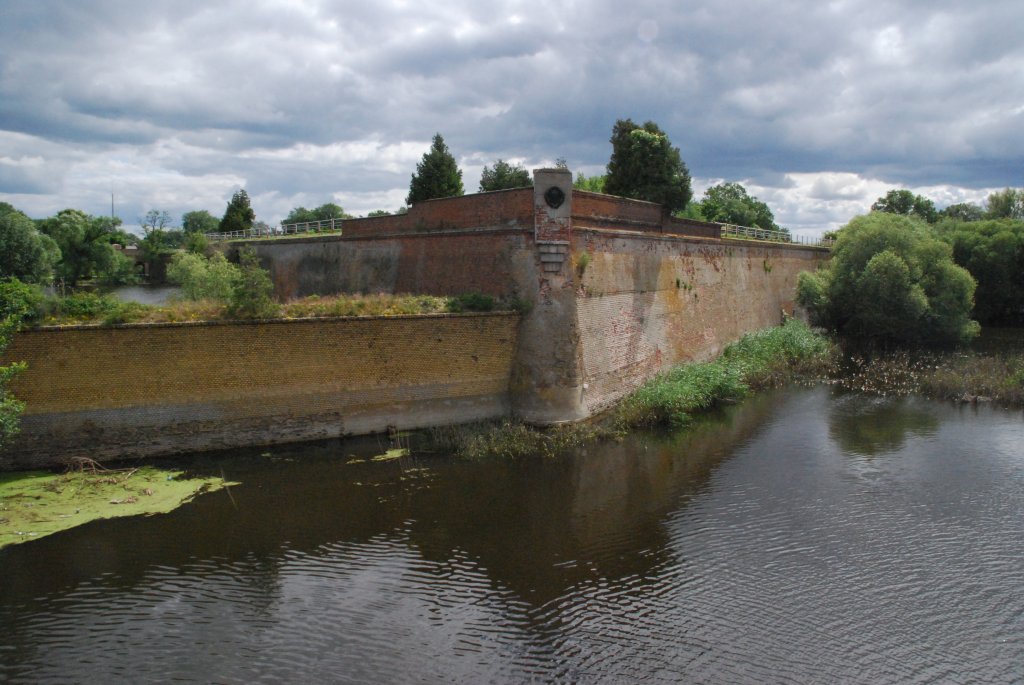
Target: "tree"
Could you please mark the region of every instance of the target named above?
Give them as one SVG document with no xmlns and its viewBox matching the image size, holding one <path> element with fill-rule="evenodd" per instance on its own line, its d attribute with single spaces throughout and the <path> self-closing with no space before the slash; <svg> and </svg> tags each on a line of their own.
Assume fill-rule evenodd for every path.
<svg viewBox="0 0 1024 685">
<path fill-rule="evenodd" d="M 713 186 L 707 189 L 700 204 L 700 211 L 705 220 L 771 230 L 780 230 L 774 220 L 774 216 L 767 204 L 748 194 L 745 188 L 739 183 L 728 182 Z"/>
<path fill-rule="evenodd" d="M 115 252 L 111 242 L 114 236 L 119 220 L 108 217 L 93 217 L 75 209 L 64 209 L 54 216 L 39 222 L 39 230 L 53 239 L 59 249 L 61 258 L 55 269 L 56 276 L 73 288 L 81 280 L 100 275 L 110 266 Z"/>
<path fill-rule="evenodd" d="M 228 204 L 224 215 L 218 227 L 220 232 L 226 233 L 249 230 L 255 220 L 255 214 L 250 205 L 250 200 L 248 194 L 243 188 L 234 193 Z"/>
<path fill-rule="evenodd" d="M 459 196 L 463 195 L 462 172 L 458 168 L 456 161 L 449 151 L 441 135 L 437 133 L 433 138 L 431 149 L 423 155 L 422 161 L 417 164 L 416 172 L 411 177 L 410 190 L 406 200 L 408 205 L 431 199 Z"/>
<path fill-rule="evenodd" d="M 282 223 L 288 224 L 305 223 L 324 221 L 334 219 L 349 219 L 353 218 L 351 214 L 346 213 L 342 207 L 334 203 L 326 203 L 314 209 L 307 209 L 301 206 L 293 209 Z"/>
<path fill-rule="evenodd" d="M 223 254 L 215 253 L 209 258 L 193 253 L 179 253 L 174 256 L 167 271 L 168 280 L 182 287 L 182 296 L 189 300 L 212 300 L 226 302 L 231 300 L 235 286 L 241 275 L 239 267 L 227 261 Z"/>
<path fill-rule="evenodd" d="M 937 224 L 938 235 L 952 246 L 954 262 L 968 270 L 977 282 L 974 315 L 984 325 L 1019 326 L 1024 324 L 1024 222 L 1002 219 L 965 222 L 946 220 Z"/>
<path fill-rule="evenodd" d="M 611 158 L 608 163 L 604 192 L 611 194 L 659 203 L 670 213 L 684 209 L 692 197 L 690 176 L 677 148 L 673 147 L 668 137 L 654 122 L 648 121 L 641 128 L 629 119 L 616 121 L 610 141 L 613 147 Z"/>
<path fill-rule="evenodd" d="M 0 278 L 13 277 L 25 282 L 44 283 L 51 281 L 54 267 L 60 259 L 60 251 L 56 243 L 49 237 L 39 232 L 30 218 L 7 203 L 0 203 Z"/>
<path fill-rule="evenodd" d="M 949 206 L 939 212 L 939 219 L 949 219 L 960 222 L 964 222 L 979 221 L 984 218 L 984 210 L 976 204 L 970 203 L 958 203 Z"/>
<path fill-rule="evenodd" d="M 247 246 L 239 252 L 239 275 L 233 285 L 230 301 L 229 311 L 232 315 L 243 318 L 269 318 L 276 314 L 277 308 L 273 300 L 273 284 L 267 272 L 260 265 L 259 260 L 253 248 Z"/>
<path fill-rule="evenodd" d="M 871 207 L 872 211 L 882 212 L 908 216 L 914 216 L 924 220 L 929 223 L 935 223 L 938 219 L 938 213 L 933 202 L 929 199 L 905 189 L 892 189 L 883 197 L 879 198 Z"/>
<path fill-rule="evenodd" d="M 581 172 L 578 172 L 573 184 L 574 189 L 599 193 L 604 193 L 606 180 L 606 176 L 602 175 L 597 175 L 588 177 Z"/>
<path fill-rule="evenodd" d="M 495 163 L 493 168 L 484 166 L 479 186 L 480 192 L 494 191 L 527 187 L 532 187 L 532 180 L 528 171 L 523 167 L 517 164 L 513 165 L 499 158 Z"/>
<path fill-rule="evenodd" d="M 992 193 L 987 197 L 985 217 L 992 219 L 1007 218 L 1019 220 L 1024 219 L 1024 189 L 1018 190 L 1008 188 Z"/>
<path fill-rule="evenodd" d="M 204 234 L 218 232 L 219 220 L 206 210 L 196 210 L 187 212 L 182 215 L 182 229 L 186 234 L 199 233 Z"/>
<path fill-rule="evenodd" d="M 849 336 L 907 343 L 963 343 L 976 336 L 981 328 L 970 318 L 976 282 L 967 271 L 953 263 L 951 246 L 937 238 L 923 221 L 880 211 L 854 219 L 841 229 L 829 263 L 814 273 L 804 272 L 798 277 L 798 302 L 808 310 L 814 323 L 831 328 Z"/>
</svg>

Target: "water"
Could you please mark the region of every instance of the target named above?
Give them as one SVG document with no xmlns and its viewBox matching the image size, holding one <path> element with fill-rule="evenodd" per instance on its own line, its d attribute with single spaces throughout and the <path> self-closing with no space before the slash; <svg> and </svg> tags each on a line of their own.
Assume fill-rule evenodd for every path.
<svg viewBox="0 0 1024 685">
<path fill-rule="evenodd" d="M 467 463 L 440 457 L 383 463 L 345 463 L 379 449 L 377 444 L 335 443 L 195 459 L 191 467 L 239 479 L 244 484 L 200 499 L 167 516 L 103 522 L 0 552 L 0 682 L 525 682 L 1018 682 L 1024 679 L 1024 428 L 1020 412 L 909 400 L 879 399 L 818 388 L 768 394 L 713 418 L 684 435 L 642 435 L 553 461 Z"/>
<path fill-rule="evenodd" d="M 134 285 L 136 286 L 119 286 L 110 290 L 111 294 L 122 301 L 133 302 L 150 305 L 164 305 L 181 293 L 181 288 L 177 286 Z"/>
</svg>

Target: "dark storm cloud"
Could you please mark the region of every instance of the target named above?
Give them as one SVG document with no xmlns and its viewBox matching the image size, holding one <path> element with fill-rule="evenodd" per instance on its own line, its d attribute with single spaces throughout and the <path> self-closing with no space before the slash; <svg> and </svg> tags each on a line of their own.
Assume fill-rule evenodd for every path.
<svg viewBox="0 0 1024 685">
<path fill-rule="evenodd" d="M 943 197 L 972 199 L 984 189 L 1021 184 L 1024 149 L 1024 52 L 1018 35 L 1024 12 L 1019 2 L 779 2 L 681 3 L 665 0 L 574 2 L 374 2 L 290 0 L 208 2 L 95 0 L 73 3 L 41 0 L 0 4 L 0 199 L 16 200 L 36 214 L 98 196 L 100 186 L 116 186 L 140 208 L 159 204 L 176 213 L 202 206 L 218 213 L 235 186 L 246 185 L 262 218 L 276 221 L 295 204 L 343 200 L 346 207 L 361 212 L 400 202 L 417 159 L 439 131 L 465 166 L 475 170 L 499 157 L 535 166 L 564 156 L 574 167 L 597 172 L 608 159 L 610 130 L 617 117 L 656 121 L 668 132 L 696 179 L 741 180 L 756 187 L 793 226 L 834 223 L 884 186 L 941 187 Z M 812 197 L 815 173 L 822 176 L 833 198 Z"/>
</svg>

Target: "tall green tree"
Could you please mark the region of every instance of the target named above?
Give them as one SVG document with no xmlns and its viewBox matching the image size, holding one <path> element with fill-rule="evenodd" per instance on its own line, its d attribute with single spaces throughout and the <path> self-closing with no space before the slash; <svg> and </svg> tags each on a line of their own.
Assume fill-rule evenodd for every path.
<svg viewBox="0 0 1024 685">
<path fill-rule="evenodd" d="M 532 186 L 532 180 L 528 171 L 519 164 L 511 164 L 499 158 L 492 167 L 484 166 L 482 173 L 479 188 L 480 192 L 484 192 L 527 187 Z"/>
<path fill-rule="evenodd" d="M 933 202 L 929 199 L 905 189 L 892 189 L 883 197 L 877 199 L 871 206 L 872 211 L 889 213 L 920 218 L 929 223 L 938 221 L 939 215 Z"/>
<path fill-rule="evenodd" d="M 31 219 L 7 203 L 0 203 L 0 278 L 14 277 L 22 281 L 34 283 L 48 283 L 52 278 L 54 266 L 60 261 L 60 251 L 54 240 L 38 231 Z"/>
<path fill-rule="evenodd" d="M 937 234 L 952 246 L 954 261 L 969 271 L 977 282 L 974 315 L 983 325 L 1014 326 L 1024 325 L 1024 221 L 1001 220 L 961 221 L 943 220 L 936 227 Z"/>
<path fill-rule="evenodd" d="M 700 203 L 700 211 L 705 220 L 771 230 L 780 230 L 768 205 L 747 193 L 746 189 L 740 183 L 728 182 L 710 187 L 706 190 Z"/>
<path fill-rule="evenodd" d="M 1010 188 L 992 193 L 987 197 L 985 218 L 996 219 L 1005 218 L 1019 220 L 1024 219 L 1024 189 L 1018 190 Z"/>
<path fill-rule="evenodd" d="M 186 234 L 199 233 L 212 233 L 218 231 L 219 224 L 219 220 L 206 210 L 196 210 L 187 212 L 182 215 L 182 229 Z"/>
<path fill-rule="evenodd" d="M 458 167 L 455 159 L 448 149 L 440 133 L 433 137 L 431 148 L 417 165 L 416 172 L 412 175 L 409 193 L 405 202 L 409 205 L 431 199 L 459 196 L 464 194 L 461 171 Z"/>
<path fill-rule="evenodd" d="M 249 196 L 243 188 L 234 193 L 219 224 L 219 231 L 225 233 L 249 230 L 255 220 L 255 213 L 251 207 Z"/>
<path fill-rule="evenodd" d="M 831 328 L 849 336 L 907 343 L 954 343 L 967 341 L 979 333 L 979 325 L 970 318 L 976 284 L 969 272 L 954 263 L 950 246 L 937 238 L 925 223 L 917 219 L 885 212 L 873 212 L 854 219 L 840 230 L 828 264 L 814 273 L 802 272 L 798 279 L 798 302 L 808 309 L 814 323 Z"/>
<path fill-rule="evenodd" d="M 660 203 L 671 213 L 684 209 L 692 197 L 691 180 L 688 170 L 682 159 L 678 148 L 672 146 L 668 137 L 653 121 L 647 121 L 640 127 L 628 118 L 615 123 L 610 141 L 613 147 L 611 157 L 608 163 L 604 192 L 615 195 Z"/>
<path fill-rule="evenodd" d="M 59 247 L 61 258 L 55 269 L 56 274 L 66 285 L 74 287 L 82 280 L 96 276 L 101 276 L 115 258 L 115 252 L 111 241 L 115 239 L 119 220 L 108 217 L 94 217 L 75 209 L 64 209 L 54 216 L 43 220 L 38 224 L 41 232 L 51 237 Z"/>
</svg>

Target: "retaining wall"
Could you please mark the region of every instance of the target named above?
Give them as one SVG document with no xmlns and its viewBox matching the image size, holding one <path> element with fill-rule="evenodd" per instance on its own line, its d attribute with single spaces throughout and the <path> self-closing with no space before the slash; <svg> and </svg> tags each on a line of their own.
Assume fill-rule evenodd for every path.
<svg viewBox="0 0 1024 685">
<path fill-rule="evenodd" d="M 16 335 L 4 358 L 28 361 L 29 368 L 11 384 L 14 394 L 27 403 L 20 435 L 6 448 L 0 467 L 25 468 L 58 463 L 79 455 L 96 459 L 162 455 L 186 451 L 287 442 L 384 431 L 389 427 L 414 428 L 509 415 L 509 382 L 519 316 L 507 313 L 405 317 L 135 326 L 27 330 Z"/>
</svg>

